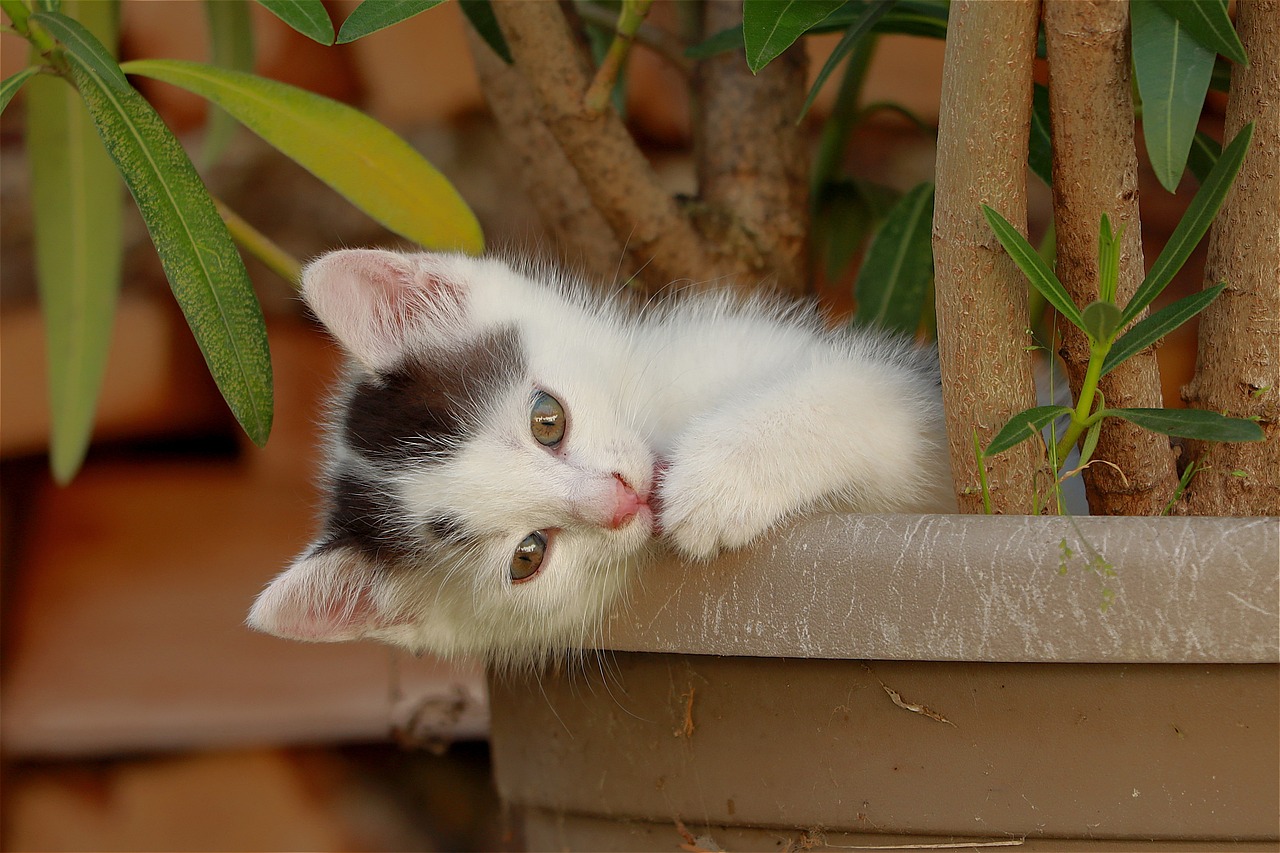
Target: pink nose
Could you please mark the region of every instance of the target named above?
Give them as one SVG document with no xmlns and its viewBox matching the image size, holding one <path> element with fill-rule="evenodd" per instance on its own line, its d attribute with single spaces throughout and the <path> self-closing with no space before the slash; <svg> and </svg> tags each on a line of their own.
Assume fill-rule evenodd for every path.
<svg viewBox="0 0 1280 853">
<path fill-rule="evenodd" d="M 633 518 L 646 503 L 626 482 L 620 474 L 614 473 L 613 513 L 608 527 L 615 529 L 622 527 Z"/>
</svg>

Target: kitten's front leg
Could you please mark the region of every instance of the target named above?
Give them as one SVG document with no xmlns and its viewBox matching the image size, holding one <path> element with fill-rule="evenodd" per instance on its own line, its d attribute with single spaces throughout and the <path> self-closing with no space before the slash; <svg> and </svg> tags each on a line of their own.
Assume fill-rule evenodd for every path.
<svg viewBox="0 0 1280 853">
<path fill-rule="evenodd" d="M 940 418 L 934 393 L 917 374 L 894 375 L 892 370 L 869 374 L 845 363 L 813 365 L 765 388 L 756 387 L 696 419 L 676 441 L 661 486 L 661 521 L 664 535 L 682 554 L 701 559 L 747 544 L 783 520 L 816 506 L 832 506 L 861 512 L 946 511 L 949 492 L 949 471 L 940 443 Z"/>
</svg>

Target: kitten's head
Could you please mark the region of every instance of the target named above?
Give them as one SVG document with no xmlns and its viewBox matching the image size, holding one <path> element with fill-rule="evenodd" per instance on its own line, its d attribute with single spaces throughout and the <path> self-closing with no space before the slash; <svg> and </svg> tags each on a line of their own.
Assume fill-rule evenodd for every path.
<svg viewBox="0 0 1280 853">
<path fill-rule="evenodd" d="M 319 642 L 371 638 L 435 654 L 476 656 L 499 664 L 520 664 L 595 638 L 605 612 L 651 547 L 655 521 L 648 499 L 654 485 L 655 460 L 647 442 L 624 416 L 628 406 L 598 364 L 587 363 L 569 339 L 593 336 L 583 306 L 554 287 L 542 286 L 499 262 L 458 256 L 357 250 L 335 252 L 310 265 L 304 274 L 303 297 L 352 358 L 348 379 L 334 403 L 326 482 L 328 506 L 323 530 L 311 546 L 260 595 L 248 618 L 254 628 L 285 637 Z"/>
</svg>

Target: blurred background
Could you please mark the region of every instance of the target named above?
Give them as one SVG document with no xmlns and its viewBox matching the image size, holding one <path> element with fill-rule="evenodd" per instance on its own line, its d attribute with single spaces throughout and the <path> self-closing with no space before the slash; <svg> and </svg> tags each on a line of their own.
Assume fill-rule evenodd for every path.
<svg viewBox="0 0 1280 853">
<path fill-rule="evenodd" d="M 21 93 L 0 120 L 0 512 L 2 636 L 0 696 L 0 846 L 7 850 L 399 850 L 518 849 L 516 823 L 503 813 L 489 778 L 484 677 L 477 668 L 416 658 L 371 645 L 305 646 L 250 633 L 242 622 L 255 593 L 309 540 L 317 499 L 311 483 L 323 393 L 339 367 L 339 355 L 304 314 L 290 286 L 250 258 L 247 262 L 267 318 L 276 380 L 276 425 L 266 449 L 255 449 L 238 430 L 204 369 L 139 219 L 129 207 L 125 282 L 89 461 L 69 487 L 54 486 L 45 463 L 48 428 L 42 325 L 37 306 Z M 254 4 L 258 72 L 357 105 L 402 134 L 452 181 L 480 219 L 490 247 L 546 252 L 545 238 L 482 101 L 456 5 L 448 4 L 347 46 L 323 47 L 296 33 Z M 397 245 L 398 240 L 273 149 L 241 129 L 224 161 L 203 176 L 215 194 L 300 260 L 340 246 Z M 667 67 L 642 49 L 629 67 L 628 122 L 673 191 L 693 191 L 686 100 Z M 884 36 L 868 80 L 867 101 L 894 101 L 936 126 L 943 47 L 937 40 Z M 847 170 L 905 190 L 933 174 L 933 135 L 887 111 L 858 130 Z M 207 59 L 204 9 L 195 2 L 124 0 L 121 57 Z M 196 146 L 204 129 L 205 102 L 169 86 L 135 80 L 183 141 Z M 1186 205 L 1144 175 L 1149 258 Z M 1161 350 L 1169 405 L 1194 366 L 1193 323 Z M 25 65 L 26 43 L 0 34 L 3 78 Z M 822 295 L 837 311 L 849 308 L 849 282 L 827 282 Z M 1049 216 L 1047 191 L 1033 179 L 1033 233 Z M 358 4 L 353 0 L 325 3 L 338 23 Z M 1194 277 L 1169 288 L 1167 302 L 1200 285 Z M 828 91 L 808 122 L 816 132 L 832 97 Z M 810 40 L 811 55 L 830 52 L 833 37 Z M 672 11 L 660 2 L 653 13 L 658 23 Z"/>
</svg>

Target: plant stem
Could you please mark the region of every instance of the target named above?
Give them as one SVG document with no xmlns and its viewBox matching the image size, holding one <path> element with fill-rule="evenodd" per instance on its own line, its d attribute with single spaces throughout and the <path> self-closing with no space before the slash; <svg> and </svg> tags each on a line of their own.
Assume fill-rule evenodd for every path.
<svg viewBox="0 0 1280 853">
<path fill-rule="evenodd" d="M 584 105 L 589 112 L 597 115 L 605 109 L 614 86 L 628 55 L 637 30 L 647 14 L 653 0 L 623 0 L 614 38 L 584 97 Z"/>
<path fill-rule="evenodd" d="M 15 5 L 24 8 L 24 13 L 21 17 L 21 25 L 18 20 L 12 18 L 12 10 L 10 4 L 4 0 L 0 0 L 6 13 L 10 14 L 17 30 L 32 44 L 41 55 L 47 57 L 55 68 L 61 73 L 65 73 L 67 69 L 67 63 L 60 50 L 56 50 L 56 42 L 43 28 L 27 20 L 29 16 L 25 11 L 25 7 L 20 2 Z"/>
<path fill-rule="evenodd" d="M 26 5 L 20 0 L 0 0 L 0 7 L 8 16 L 13 25 L 14 30 L 25 38 L 29 38 L 29 32 L 27 22 L 30 12 Z"/>
<path fill-rule="evenodd" d="M 693 63 L 683 55 L 687 47 L 682 39 L 657 26 L 643 22 L 635 31 L 633 36 L 634 42 L 651 49 L 687 78 L 692 72 Z M 585 3 L 576 7 L 577 14 L 585 22 L 613 30 L 617 24 L 617 18 L 607 9 L 592 3 Z"/>
<path fill-rule="evenodd" d="M 985 514 L 989 515 L 993 514 L 993 507 L 986 472 L 985 460 L 978 433 L 975 428 L 972 433 L 974 451 L 977 464 L 979 481 Z"/>
<path fill-rule="evenodd" d="M 1055 455 L 1060 459 L 1066 456 L 1082 434 L 1097 421 L 1100 414 L 1092 412 L 1093 405 L 1104 360 L 1111 348 L 1111 341 L 1091 344 L 1090 356 L 1076 408 L 1072 413 L 1071 422 L 1064 435 L 1055 447 Z"/>
<path fill-rule="evenodd" d="M 299 261 L 247 222 L 220 200 L 215 198 L 215 205 L 235 242 L 296 289 L 300 287 L 301 265 Z"/>
</svg>

